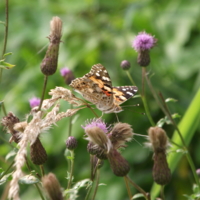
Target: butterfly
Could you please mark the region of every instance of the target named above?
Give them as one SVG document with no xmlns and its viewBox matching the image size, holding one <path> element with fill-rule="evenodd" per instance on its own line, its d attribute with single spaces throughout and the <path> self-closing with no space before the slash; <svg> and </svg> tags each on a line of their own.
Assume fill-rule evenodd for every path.
<svg viewBox="0 0 200 200">
<path fill-rule="evenodd" d="M 97 109 L 98 109 L 104 113 L 117 113 L 122 111 L 122 108 L 119 106 L 130 98 L 134 96 L 134 95 L 138 90 L 139 89 L 135 86 L 123 86 L 113 87 L 112 84 L 110 77 L 107 71 L 103 65 L 99 64 L 94 64 L 96 65 L 93 65 L 89 73 L 85 74 L 83 77 L 74 79 L 71 83 L 70 86 L 77 92 L 81 94 L 84 98 L 85 99 L 96 105 Z"/>
</svg>

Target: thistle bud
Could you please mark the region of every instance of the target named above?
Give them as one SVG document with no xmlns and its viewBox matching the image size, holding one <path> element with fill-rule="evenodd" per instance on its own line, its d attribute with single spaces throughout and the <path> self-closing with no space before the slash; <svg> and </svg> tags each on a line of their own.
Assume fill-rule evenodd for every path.
<svg viewBox="0 0 200 200">
<path fill-rule="evenodd" d="M 130 124 L 124 123 L 117 123 L 113 128 L 110 134 L 109 133 L 109 137 L 114 148 L 116 149 L 121 147 L 125 147 L 125 143 L 131 141 L 133 137 L 134 134 Z"/>
<path fill-rule="evenodd" d="M 121 155 L 116 149 L 112 149 L 108 155 L 107 154 L 109 162 L 112 170 L 115 175 L 118 176 L 122 177 L 127 175 L 130 170 L 130 166 L 129 164 Z"/>
<path fill-rule="evenodd" d="M 69 136 L 66 142 L 67 149 L 72 150 L 74 150 L 77 146 L 77 141 L 75 137 L 71 136 Z"/>
<path fill-rule="evenodd" d="M 138 57 L 137 61 L 140 66 L 145 67 L 149 65 L 150 61 L 150 57 L 149 53 L 150 49 L 154 47 L 157 41 L 152 35 L 146 33 L 146 32 L 142 32 L 138 34 L 133 42 L 132 46 L 138 53 Z"/>
<path fill-rule="evenodd" d="M 47 155 L 46 151 L 43 146 L 42 143 L 41 143 L 39 138 L 37 138 L 35 142 L 30 146 L 30 150 L 31 160 L 34 164 L 39 165 L 41 165 L 45 163 L 47 159 Z"/>
<path fill-rule="evenodd" d="M 75 78 L 72 71 L 68 68 L 66 67 L 62 68 L 60 71 L 61 75 L 64 79 L 66 84 L 68 85 L 72 82 L 71 81 L 75 79 Z"/>
<path fill-rule="evenodd" d="M 62 22 L 60 18 L 58 17 L 53 17 L 52 21 L 50 23 L 51 32 L 48 38 L 49 38 L 50 43 L 47 50 L 46 54 L 41 64 L 41 70 L 43 74 L 47 76 L 52 75 L 56 72 L 57 66 L 58 57 L 60 41 L 62 34 L 61 36 L 62 28 Z"/>
<path fill-rule="evenodd" d="M 122 64 L 120 65 L 123 70 L 128 70 L 131 66 L 130 62 L 126 60 L 124 60 L 120 63 Z"/>
<path fill-rule="evenodd" d="M 87 146 L 87 150 L 89 154 L 90 153 L 92 155 L 96 155 L 96 157 L 102 160 L 106 160 L 107 159 L 107 155 L 104 150 L 105 149 L 103 149 L 100 147 L 96 145 L 91 142 L 89 142 Z"/>
<path fill-rule="evenodd" d="M 9 141 L 12 142 L 13 140 L 16 144 L 17 143 L 20 141 L 20 137 L 19 132 L 14 129 L 14 125 L 20 122 L 19 118 L 18 118 L 11 112 L 9 112 L 7 116 L 3 117 L 1 122 L 2 126 L 4 126 L 8 133 L 10 133 L 12 136 Z"/>
<path fill-rule="evenodd" d="M 168 141 L 166 133 L 162 128 L 156 127 L 151 127 L 148 131 L 150 142 L 154 151 L 153 160 L 154 160 L 153 173 L 153 178 L 156 183 L 161 185 L 165 185 L 169 183 L 171 178 L 171 173 L 169 168 L 168 165 L 166 157 L 166 151 L 168 143 Z"/>
<path fill-rule="evenodd" d="M 42 182 L 43 186 L 46 191 L 47 194 L 51 200 L 63 200 L 63 196 L 62 194 L 60 185 L 56 177 L 53 173 L 50 173 L 42 178 Z"/>
</svg>

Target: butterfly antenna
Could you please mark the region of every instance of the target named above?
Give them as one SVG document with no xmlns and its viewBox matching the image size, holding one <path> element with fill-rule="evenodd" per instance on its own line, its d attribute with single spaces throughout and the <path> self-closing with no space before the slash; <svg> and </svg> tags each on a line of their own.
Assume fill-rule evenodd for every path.
<svg viewBox="0 0 200 200">
<path fill-rule="evenodd" d="M 117 113 L 115 113 L 117 120 L 118 123 L 119 121 L 119 119 Z"/>
<path fill-rule="evenodd" d="M 138 136 L 143 137 L 147 139 L 149 138 L 149 136 L 140 134 L 134 133 L 134 136 Z M 144 146 L 134 138 L 132 139 L 135 140 L 140 146 Z"/>
</svg>

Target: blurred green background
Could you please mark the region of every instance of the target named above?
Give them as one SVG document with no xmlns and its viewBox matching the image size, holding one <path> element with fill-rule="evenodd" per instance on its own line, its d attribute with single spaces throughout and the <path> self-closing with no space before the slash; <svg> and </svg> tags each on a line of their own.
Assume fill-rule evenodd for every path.
<svg viewBox="0 0 200 200">
<path fill-rule="evenodd" d="M 80 77 L 89 71 L 93 64 L 100 63 L 104 65 L 110 74 L 114 86 L 131 84 L 125 72 L 120 67 L 121 61 L 126 59 L 132 62 L 130 72 L 137 86 L 141 90 L 141 69 L 136 62 L 137 54 L 131 46 L 135 35 L 142 31 L 155 35 L 158 40 L 157 46 L 151 52 L 151 63 L 147 69 L 150 74 L 152 83 L 157 91 L 161 91 L 165 98 L 171 97 L 177 99 L 178 103 L 169 103 L 169 107 L 172 113 L 179 113 L 182 117 L 200 85 L 200 52 L 199 48 L 200 42 L 200 1 L 174 0 L 164 1 L 148 0 L 144 1 L 118 0 L 94 0 L 62 0 L 52 1 L 45 0 L 35 1 L 12 0 L 9 4 L 9 29 L 7 51 L 14 53 L 5 60 L 17 66 L 12 69 L 3 71 L 0 93 L 0 99 L 4 100 L 7 111 L 11 111 L 23 121 L 26 115 L 30 112 L 29 99 L 35 96 L 40 97 L 42 92 L 43 75 L 40 71 L 40 64 L 44 56 L 48 43 L 49 23 L 53 16 L 59 16 L 63 22 L 63 33 L 59 56 L 58 69 L 54 75 L 49 77 L 47 91 L 58 86 L 67 87 L 59 71 L 62 67 L 66 66 L 71 69 L 76 77 Z M 65 118 L 56 124 L 50 131 L 41 135 L 41 140 L 48 154 L 48 162 L 44 165 L 46 173 L 53 172 L 58 178 L 64 189 L 67 185 L 67 162 L 64 155 L 69 119 Z M 129 161 L 131 168 L 129 175 L 135 182 L 147 191 L 150 191 L 153 182 L 151 172 L 153 163 L 152 154 L 143 144 L 145 141 L 144 137 L 136 137 L 121 154 Z M 75 161 L 74 182 L 90 177 L 90 170 L 89 155 L 86 150 L 87 142 L 83 138 L 84 133 L 81 127 L 86 120 L 94 117 L 89 109 L 85 109 L 78 112 L 74 119 L 72 133 L 78 140 L 78 147 L 75 151 L 76 156 Z M 99 187 L 96 199 L 124 200 L 128 198 L 123 178 L 114 177 L 107 160 L 101 170 L 100 182 L 106 184 Z M 191 194 L 193 179 L 187 161 L 183 158 L 179 164 L 177 169 L 173 174 L 171 183 L 166 186 L 166 199 L 185 199 L 182 194 Z M 150 124 L 144 113 L 144 109 L 140 97 L 128 101 L 123 105 L 132 105 L 132 107 L 124 108 L 124 112 L 118 113 L 119 121 L 131 124 L 135 133 L 146 135 Z M 4 156 L 14 148 L 6 142 L 10 137 L 1 129 L 0 152 L 1 166 L 5 171 L 12 159 L 6 161 Z M 200 167 L 200 136 L 200 126 L 189 147 L 197 169 Z M 157 121 L 164 116 L 156 103 L 147 87 L 147 99 L 153 119 Z M 36 190 L 33 186 L 22 186 L 20 191 L 22 200 L 28 199 L 33 200 L 40 199 Z M 115 114 L 106 114 L 102 117 L 108 124 L 117 122 Z M 0 21 L 5 21 L 5 2 L 0 3 Z M 0 42 L 1 52 L 3 46 L 4 26 L 0 24 Z M 164 127 L 169 137 L 172 135 L 174 128 L 170 125 L 165 125 Z M 67 102 L 61 102 L 61 108 L 64 112 L 69 106 Z M 81 189 L 78 200 L 84 199 L 85 189 Z M 0 194 L 4 191 L 5 183 L 0 189 Z M 46 93 L 45 98 L 51 97 Z M 133 193 L 138 192 L 132 188 Z M 139 103 L 139 107 L 133 106 Z"/>
</svg>

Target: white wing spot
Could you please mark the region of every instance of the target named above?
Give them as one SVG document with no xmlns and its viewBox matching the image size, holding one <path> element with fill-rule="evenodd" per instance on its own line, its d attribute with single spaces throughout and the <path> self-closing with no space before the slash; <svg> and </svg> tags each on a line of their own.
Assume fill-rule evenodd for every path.
<svg viewBox="0 0 200 200">
<path fill-rule="evenodd" d="M 109 81 L 111 80 L 107 77 L 103 76 L 102 79 L 108 81 Z"/>
<path fill-rule="evenodd" d="M 99 76 L 101 75 L 97 72 L 96 71 L 96 76 L 100 77 Z"/>
<path fill-rule="evenodd" d="M 121 89 L 124 91 L 126 91 L 126 88 Z"/>
<path fill-rule="evenodd" d="M 134 93 L 128 92 L 126 93 L 132 96 L 133 94 Z"/>
</svg>

